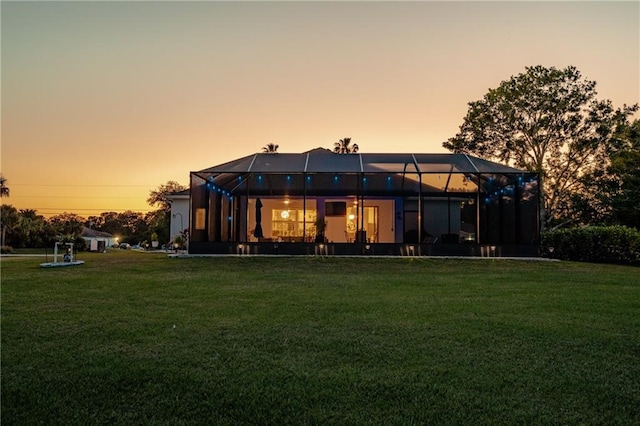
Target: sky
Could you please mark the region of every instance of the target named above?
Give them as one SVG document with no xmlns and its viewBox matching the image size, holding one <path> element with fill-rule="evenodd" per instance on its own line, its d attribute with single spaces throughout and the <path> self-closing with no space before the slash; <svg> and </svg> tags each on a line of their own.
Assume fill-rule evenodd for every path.
<svg viewBox="0 0 640 426">
<path fill-rule="evenodd" d="M 390 152 L 445 153 L 442 143 L 457 133 L 471 101 L 480 100 L 489 89 L 535 65 L 560 68 L 575 65 L 586 79 L 597 81 L 598 99 L 610 99 L 616 107 L 640 102 L 640 2 L 610 2 L 356 1 L 220 2 L 216 1 L 0 2 L 1 25 L 1 169 L 10 189 L 10 197 L 1 200 L 19 209 L 35 209 L 46 217 L 68 211 L 86 217 L 108 211 L 152 211 L 146 201 L 150 191 L 172 179 L 188 186 L 189 173 L 259 152 L 269 143 L 279 144 L 279 152 L 302 152 L 319 147 L 332 148 L 335 142 L 347 136 L 366 153 Z"/>
</svg>

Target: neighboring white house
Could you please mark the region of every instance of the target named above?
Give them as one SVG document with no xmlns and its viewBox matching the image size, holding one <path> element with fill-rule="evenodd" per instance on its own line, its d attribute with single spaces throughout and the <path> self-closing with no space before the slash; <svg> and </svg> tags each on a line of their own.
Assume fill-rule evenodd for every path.
<svg viewBox="0 0 640 426">
<path fill-rule="evenodd" d="M 189 229 L 189 206 L 190 190 L 188 189 L 183 191 L 177 192 L 167 195 L 167 198 L 171 204 L 170 237 L 172 241 L 181 232 Z"/>
<path fill-rule="evenodd" d="M 117 238 L 110 234 L 109 233 L 96 230 L 87 227 L 83 227 L 81 234 L 81 237 L 86 240 L 90 251 L 104 251 L 107 247 L 111 247 L 112 245 L 117 244 Z"/>
</svg>

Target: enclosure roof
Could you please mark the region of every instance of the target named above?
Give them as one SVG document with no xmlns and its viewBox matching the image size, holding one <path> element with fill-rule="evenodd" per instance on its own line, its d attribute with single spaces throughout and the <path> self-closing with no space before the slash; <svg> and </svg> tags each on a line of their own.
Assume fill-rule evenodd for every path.
<svg viewBox="0 0 640 426">
<path fill-rule="evenodd" d="M 304 153 L 258 153 L 202 170 L 199 172 L 216 174 L 223 173 L 373 173 L 399 172 L 413 173 L 526 173 L 526 171 L 513 168 L 500 164 L 464 154 L 452 154 L 370 153 L 338 154 L 323 148 L 318 148 Z"/>
</svg>

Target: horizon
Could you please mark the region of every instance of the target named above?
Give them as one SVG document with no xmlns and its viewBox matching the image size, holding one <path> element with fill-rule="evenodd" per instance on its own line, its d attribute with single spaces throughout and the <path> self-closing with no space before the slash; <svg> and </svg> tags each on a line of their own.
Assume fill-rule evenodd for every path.
<svg viewBox="0 0 640 426">
<path fill-rule="evenodd" d="M 535 65 L 562 68 L 575 65 L 585 79 L 597 81 L 598 99 L 610 99 L 615 107 L 640 103 L 640 3 L 627 2 L 208 2 L 1 2 L 2 30 L 2 172 L 12 193 L 1 201 L 20 209 L 33 209 L 47 218 L 65 211 L 87 217 L 110 211 L 148 212 L 155 209 L 145 203 L 150 191 L 171 180 L 189 186 L 189 173 L 256 153 L 269 143 L 279 144 L 279 153 L 299 153 L 320 147 L 330 149 L 337 140 L 350 136 L 362 153 L 385 152 L 448 153 L 441 144 L 457 133 L 471 101 L 480 99 L 493 87 Z"/>
</svg>

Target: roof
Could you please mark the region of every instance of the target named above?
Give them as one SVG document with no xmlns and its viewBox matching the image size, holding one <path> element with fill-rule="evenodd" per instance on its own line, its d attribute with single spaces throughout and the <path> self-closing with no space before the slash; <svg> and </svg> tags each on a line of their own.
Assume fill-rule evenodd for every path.
<svg viewBox="0 0 640 426">
<path fill-rule="evenodd" d="M 82 229 L 81 236 L 85 238 L 113 238 L 113 235 L 109 233 L 96 230 L 87 227 L 83 227 Z"/>
<path fill-rule="evenodd" d="M 525 173 L 527 172 L 465 154 L 428 154 L 394 153 L 382 154 L 368 153 L 338 154 L 323 148 L 318 148 L 304 153 L 258 153 L 199 171 L 199 173 L 209 173 L 213 174 L 226 173 L 390 173 L 476 173 Z"/>
<path fill-rule="evenodd" d="M 439 194 L 484 192 L 490 193 L 518 182 L 535 179 L 536 174 L 464 154 L 429 154 L 395 153 L 386 154 L 366 153 L 338 154 L 322 147 L 303 153 L 258 153 L 192 173 L 200 179 L 200 184 L 206 183 L 209 189 L 231 196 L 238 193 L 258 195 L 274 195 L 281 194 L 294 195 L 339 196 L 352 194 L 359 191 L 370 196 L 409 196 L 422 193 Z"/>
<path fill-rule="evenodd" d="M 170 193 L 165 196 L 168 198 L 188 198 L 190 194 L 190 190 L 188 189 L 186 189 L 184 190 Z"/>
</svg>

